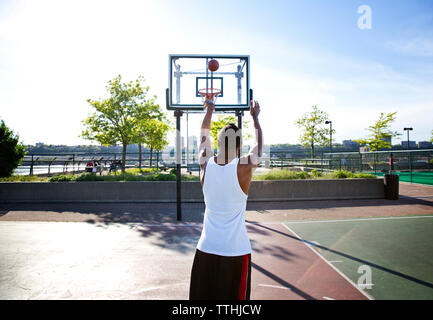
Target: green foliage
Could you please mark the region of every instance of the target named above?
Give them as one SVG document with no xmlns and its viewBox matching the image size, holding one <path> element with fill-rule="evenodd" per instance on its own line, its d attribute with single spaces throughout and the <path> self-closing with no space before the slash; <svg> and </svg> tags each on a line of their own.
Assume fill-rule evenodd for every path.
<svg viewBox="0 0 433 320">
<path fill-rule="evenodd" d="M 301 171 L 297 172 L 297 171 L 273 169 L 263 174 L 253 176 L 253 180 L 285 180 L 302 179 L 306 179 L 310 176 L 307 172 Z"/>
<path fill-rule="evenodd" d="M 430 141 L 431 142 L 433 143 L 433 131 L 432 129 Z"/>
<path fill-rule="evenodd" d="M 1 120 L 0 125 L 0 177 L 10 177 L 15 169 L 20 165 L 25 154 L 25 146 L 19 142 L 19 136 L 7 127 L 3 120 Z"/>
<path fill-rule="evenodd" d="M 235 124 L 237 127 L 238 123 L 237 118 L 234 116 L 227 116 L 219 115 L 217 119 L 218 120 L 213 120 L 211 123 L 211 127 L 210 132 L 213 139 L 213 148 L 217 150 L 217 142 L 218 134 L 222 128 L 229 124 Z M 243 121 L 242 138 L 244 140 L 251 138 L 250 134 L 246 133 L 246 129 L 247 130 L 249 125 L 249 121 Z"/>
<path fill-rule="evenodd" d="M 376 178 L 376 176 L 370 174 L 358 173 L 353 173 L 348 171 L 342 170 L 338 170 L 330 173 L 324 174 L 315 169 L 310 173 L 303 171 L 293 171 L 285 169 L 282 170 L 278 169 L 272 169 L 266 173 L 258 175 L 253 175 L 253 180 L 281 180 L 304 179 L 335 179 L 358 178 Z"/>
<path fill-rule="evenodd" d="M 343 170 L 337 170 L 333 173 L 333 177 L 339 179 L 352 178 L 353 176 L 354 175 L 350 172 Z"/>
<path fill-rule="evenodd" d="M 353 177 L 354 178 L 377 178 L 377 176 L 370 174 L 368 174 L 360 172 L 361 173 L 355 173 Z"/>
<path fill-rule="evenodd" d="M 158 171 L 156 168 L 140 168 L 142 169 L 136 168 L 129 168 L 131 169 L 126 169 L 125 173 L 132 174 L 151 174 Z M 111 174 L 111 175 L 115 175 L 114 174 L 113 172 L 109 174 Z"/>
<path fill-rule="evenodd" d="M 396 112 L 388 113 L 384 113 L 382 112 L 378 120 L 372 125 L 366 129 L 371 133 L 365 139 L 361 139 L 353 140 L 363 145 L 364 145 L 370 149 L 370 151 L 377 151 L 381 149 L 391 149 L 391 143 L 385 139 L 400 136 L 398 132 L 390 130 L 391 123 L 395 121 L 396 117 Z"/>
<path fill-rule="evenodd" d="M 123 147 L 122 164 L 122 172 L 125 168 L 126 146 L 129 144 L 137 141 L 141 135 L 140 131 L 143 121 L 150 119 L 162 120 L 164 116 L 160 106 L 154 102 L 156 97 L 151 98 L 147 98 L 149 87 L 143 85 L 144 79 L 140 76 L 133 82 L 123 83 L 120 75 L 109 81 L 106 87 L 111 97 L 105 99 L 95 100 L 87 99 L 88 103 L 95 109 L 95 112 L 83 121 L 85 128 L 82 132 L 81 137 L 89 140 L 93 140 L 103 145 L 113 145 L 117 143 L 121 143 Z"/>
<path fill-rule="evenodd" d="M 0 182 L 33 182 L 44 181 L 48 181 L 48 178 L 44 177 L 34 176 L 14 175 L 13 175 L 9 177 L 0 177 Z"/>
<path fill-rule="evenodd" d="M 101 175 L 90 173 L 83 173 L 75 176 L 71 174 L 63 175 L 58 175 L 54 176 L 49 179 L 50 182 L 65 182 L 74 181 L 78 182 L 95 181 L 176 181 L 176 175 L 172 173 L 162 173 L 156 170 L 149 171 L 149 169 L 141 169 L 145 172 L 131 171 L 136 169 L 134 169 L 129 169 L 128 172 L 123 173 L 115 175 Z M 193 176 L 189 175 L 182 175 L 182 180 L 189 181 L 195 181 L 199 180 L 199 176 Z"/>
<path fill-rule="evenodd" d="M 172 129 L 169 124 L 159 120 L 155 119 L 143 119 L 140 121 L 138 121 L 137 127 L 138 137 L 134 140 L 139 143 L 145 143 L 148 148 L 150 148 L 150 153 L 151 159 L 150 163 L 152 164 L 152 160 L 153 150 L 162 151 L 169 143 L 167 136 L 168 132 Z"/>
<path fill-rule="evenodd" d="M 49 178 L 49 182 L 61 182 L 74 181 L 74 176 L 72 175 L 65 175 L 61 174 Z"/>
<path fill-rule="evenodd" d="M 328 114 L 323 111 L 318 109 L 317 105 L 314 105 L 311 112 L 305 114 L 299 119 L 295 123 L 302 131 L 300 138 L 300 142 L 304 147 L 309 146 L 311 151 L 311 157 L 314 158 L 315 154 L 315 144 L 324 145 L 329 144 L 329 139 L 330 129 L 325 123 L 328 119 Z M 335 133 L 335 130 L 332 130 L 332 133 Z"/>
<path fill-rule="evenodd" d="M 311 172 L 311 174 L 312 176 L 317 178 L 318 177 L 324 176 L 322 175 L 324 174 L 316 169 L 313 169 Z"/>
<path fill-rule="evenodd" d="M 350 178 L 376 178 L 376 176 L 374 175 L 362 173 L 353 173 L 348 171 L 342 170 L 337 170 L 327 176 L 329 176 L 331 178 L 343 179 Z"/>
<path fill-rule="evenodd" d="M 189 174 L 183 174 L 182 177 L 182 181 L 200 181 L 200 177 L 195 175 Z"/>
</svg>

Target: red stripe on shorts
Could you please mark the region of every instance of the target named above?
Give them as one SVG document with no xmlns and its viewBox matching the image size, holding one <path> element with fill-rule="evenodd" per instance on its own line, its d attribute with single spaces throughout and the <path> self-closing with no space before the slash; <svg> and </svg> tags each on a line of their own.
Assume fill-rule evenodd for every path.
<svg viewBox="0 0 433 320">
<path fill-rule="evenodd" d="M 240 283 L 238 293 L 238 300 L 245 300 L 246 298 L 247 281 L 248 275 L 248 267 L 249 257 L 248 255 L 244 255 L 243 257 L 242 270 Z"/>
</svg>

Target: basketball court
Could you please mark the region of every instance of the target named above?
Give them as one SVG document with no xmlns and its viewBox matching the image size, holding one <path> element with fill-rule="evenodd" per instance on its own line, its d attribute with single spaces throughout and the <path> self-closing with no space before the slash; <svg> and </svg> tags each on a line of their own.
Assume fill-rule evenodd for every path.
<svg viewBox="0 0 433 320">
<path fill-rule="evenodd" d="M 176 204 L 59 203 L 55 204 L 0 204 L 0 299 L 188 299 L 189 280 L 195 247 L 201 232 L 204 207 L 201 203 L 183 203 L 184 222 L 176 222 Z M 401 198 L 397 201 L 381 200 L 303 201 L 249 203 L 247 210 L 247 229 L 252 245 L 252 299 L 321 299 L 433 299 L 433 187 L 400 183 Z"/>
</svg>

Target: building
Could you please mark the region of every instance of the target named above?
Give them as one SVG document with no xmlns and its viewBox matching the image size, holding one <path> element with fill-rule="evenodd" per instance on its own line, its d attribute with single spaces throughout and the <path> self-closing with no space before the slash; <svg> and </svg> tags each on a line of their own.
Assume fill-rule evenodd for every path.
<svg viewBox="0 0 433 320">
<path fill-rule="evenodd" d="M 382 140 L 382 141 L 389 142 L 391 146 L 392 144 L 392 136 L 388 135 L 390 136 L 386 135 L 388 136 L 384 136 Z"/>
<path fill-rule="evenodd" d="M 188 139 L 188 144 L 190 149 L 197 149 L 198 145 L 198 140 L 196 136 L 189 136 Z"/>
<path fill-rule="evenodd" d="M 350 140 L 343 140 L 343 146 L 351 148 L 357 148 L 361 145 L 358 142 Z"/>
<path fill-rule="evenodd" d="M 418 148 L 419 148 L 422 149 L 420 148 L 426 149 L 431 148 L 433 147 L 433 143 L 429 141 L 419 141 L 418 144 Z"/>
<path fill-rule="evenodd" d="M 416 145 L 416 141 L 409 141 L 409 148 L 412 149 L 416 148 L 417 147 Z M 408 143 L 407 145 L 407 141 L 402 141 L 401 143 L 402 147 L 406 148 L 407 150 Z"/>
</svg>

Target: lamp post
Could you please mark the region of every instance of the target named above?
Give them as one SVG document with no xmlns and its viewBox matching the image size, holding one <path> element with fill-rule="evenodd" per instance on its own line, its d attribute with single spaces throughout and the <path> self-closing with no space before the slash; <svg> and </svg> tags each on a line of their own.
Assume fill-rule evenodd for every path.
<svg viewBox="0 0 433 320">
<path fill-rule="evenodd" d="M 407 131 L 407 149 L 410 150 L 409 139 L 409 132 L 413 130 L 413 128 L 411 127 L 407 127 L 403 129 L 405 130 L 403 131 Z"/>
<path fill-rule="evenodd" d="M 407 142 L 408 158 L 410 174 L 410 181 L 412 184 L 412 168 L 411 157 L 411 153 L 409 152 L 410 148 L 410 146 L 409 141 L 410 143 L 409 136 L 409 132 L 413 130 L 413 128 L 411 127 L 408 127 L 404 128 L 404 131 L 407 131 Z"/>
<path fill-rule="evenodd" d="M 332 154 L 332 121 L 327 120 L 326 122 L 325 120 L 325 124 L 330 124 L 330 151 Z"/>
</svg>

